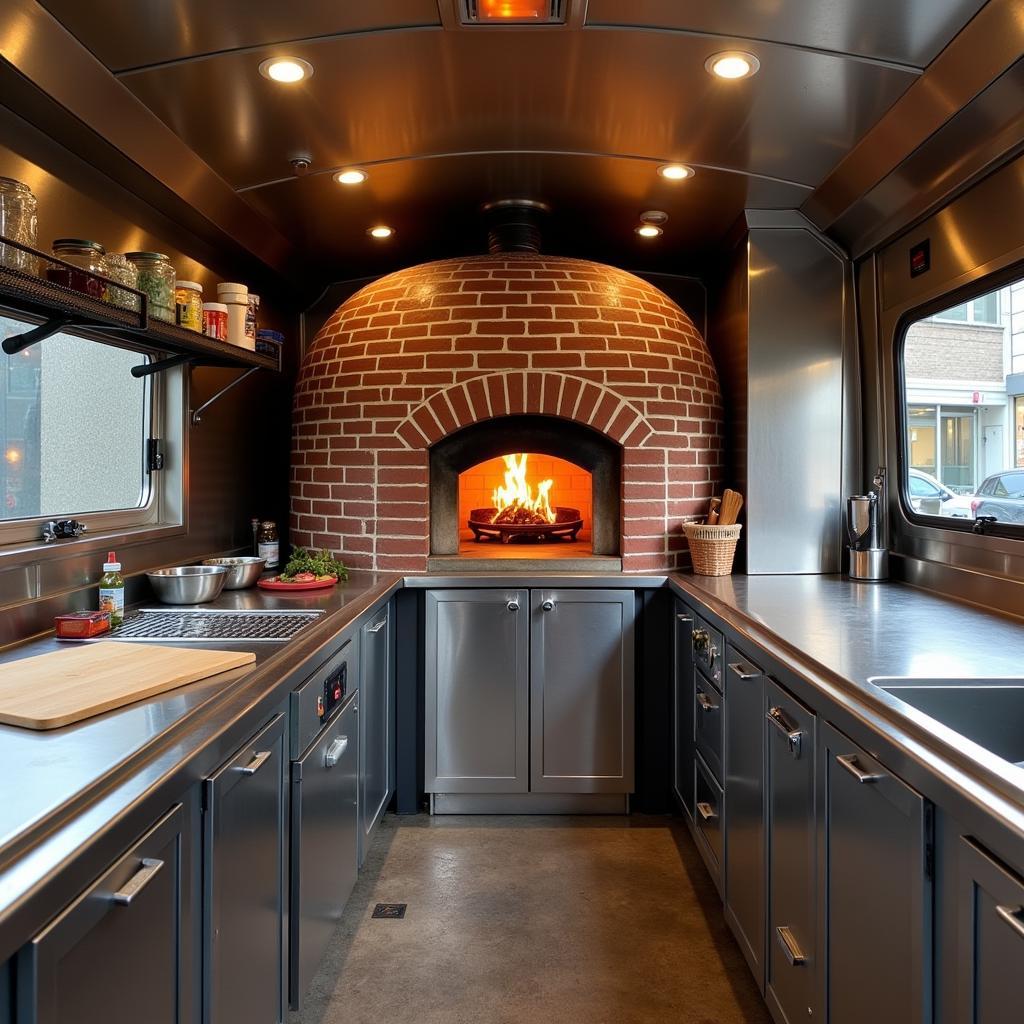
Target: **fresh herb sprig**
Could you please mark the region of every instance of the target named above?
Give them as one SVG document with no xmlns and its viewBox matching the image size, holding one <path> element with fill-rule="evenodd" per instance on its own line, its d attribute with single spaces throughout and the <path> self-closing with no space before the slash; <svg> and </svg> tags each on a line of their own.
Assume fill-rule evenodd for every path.
<svg viewBox="0 0 1024 1024">
<path fill-rule="evenodd" d="M 335 576 L 341 580 L 348 580 L 348 571 L 342 562 L 333 557 L 327 550 L 313 551 L 300 547 L 296 547 L 279 577 L 282 582 L 294 582 L 294 577 L 304 573 L 310 573 L 318 577 Z"/>
</svg>

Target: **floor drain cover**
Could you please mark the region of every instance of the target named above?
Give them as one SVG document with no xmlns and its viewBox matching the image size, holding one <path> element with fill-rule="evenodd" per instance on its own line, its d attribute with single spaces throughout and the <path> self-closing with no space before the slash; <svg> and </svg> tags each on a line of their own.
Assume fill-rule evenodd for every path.
<svg viewBox="0 0 1024 1024">
<path fill-rule="evenodd" d="M 403 919 L 405 915 L 407 904 L 403 903 L 379 903 L 375 905 L 372 917 L 376 919 Z"/>
</svg>

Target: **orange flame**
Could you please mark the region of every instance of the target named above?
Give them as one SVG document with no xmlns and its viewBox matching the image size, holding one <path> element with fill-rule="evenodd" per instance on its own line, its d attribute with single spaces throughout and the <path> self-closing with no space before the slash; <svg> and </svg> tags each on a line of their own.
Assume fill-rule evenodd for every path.
<svg viewBox="0 0 1024 1024">
<path fill-rule="evenodd" d="M 532 488 L 527 479 L 527 469 L 528 453 L 504 455 L 505 466 L 504 483 L 492 491 L 492 502 L 497 510 L 493 521 L 498 521 L 499 517 L 507 519 L 511 513 L 526 512 L 525 521 L 555 523 L 556 515 L 549 503 L 548 495 L 554 481 L 550 479 L 540 481 L 537 485 L 537 494 L 534 498 Z"/>
</svg>

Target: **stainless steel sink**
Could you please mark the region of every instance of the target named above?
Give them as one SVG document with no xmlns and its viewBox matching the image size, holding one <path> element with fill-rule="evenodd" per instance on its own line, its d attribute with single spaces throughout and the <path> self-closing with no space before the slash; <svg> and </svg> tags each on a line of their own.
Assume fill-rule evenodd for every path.
<svg viewBox="0 0 1024 1024">
<path fill-rule="evenodd" d="M 971 680 L 949 679 L 913 679 L 898 677 L 871 678 L 873 684 L 999 757 L 1019 767 L 1024 767 L 1024 679 L 989 679 Z"/>
</svg>

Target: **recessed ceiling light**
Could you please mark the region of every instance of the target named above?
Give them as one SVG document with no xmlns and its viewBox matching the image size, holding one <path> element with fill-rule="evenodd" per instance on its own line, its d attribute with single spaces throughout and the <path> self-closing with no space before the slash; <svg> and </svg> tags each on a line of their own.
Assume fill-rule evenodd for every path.
<svg viewBox="0 0 1024 1024">
<path fill-rule="evenodd" d="M 259 71 L 263 76 L 276 82 L 288 84 L 295 83 L 309 77 L 313 74 L 313 66 L 308 62 L 296 57 L 274 57 L 262 61 L 259 66 Z"/>
<path fill-rule="evenodd" d="M 654 224 L 640 224 L 635 230 L 638 235 L 644 238 L 654 238 L 659 236 L 663 233 L 663 229 L 659 226 Z"/>
<path fill-rule="evenodd" d="M 731 80 L 743 79 L 756 74 L 760 66 L 759 60 L 751 53 L 740 51 L 727 51 L 714 54 L 707 59 L 704 66 L 708 72 L 718 77 Z"/>
<path fill-rule="evenodd" d="M 394 233 L 394 229 L 386 225 L 378 225 L 368 229 L 368 234 L 375 239 L 386 239 L 391 237 Z"/>
<path fill-rule="evenodd" d="M 361 184 L 367 180 L 368 176 L 366 171 L 356 168 L 349 168 L 338 172 L 335 176 L 335 180 L 340 184 L 347 185 L 356 185 Z"/>
<path fill-rule="evenodd" d="M 687 179 L 694 176 L 695 172 L 693 168 L 687 165 L 679 164 L 665 164 L 658 167 L 658 174 L 664 178 L 675 181 Z"/>
</svg>

